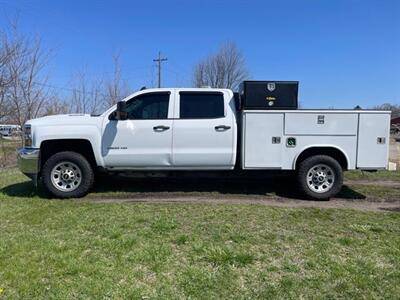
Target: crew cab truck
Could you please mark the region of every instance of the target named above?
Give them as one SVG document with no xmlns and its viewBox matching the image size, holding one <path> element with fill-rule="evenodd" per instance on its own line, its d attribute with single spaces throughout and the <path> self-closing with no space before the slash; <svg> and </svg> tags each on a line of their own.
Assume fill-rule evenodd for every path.
<svg viewBox="0 0 400 300">
<path fill-rule="evenodd" d="M 390 111 L 350 110 L 305 110 L 276 105 L 280 95 L 263 97 L 281 83 L 261 82 L 257 88 L 259 92 L 252 94 L 252 85 L 247 85 L 247 90 L 238 95 L 227 89 L 201 88 L 170 88 L 144 89 L 127 97 L 100 115 L 95 116 L 78 114 L 48 116 L 28 121 L 24 126 L 25 146 L 17 151 L 20 170 L 36 183 L 40 181 L 53 196 L 61 198 L 82 197 L 90 191 L 95 179 L 95 172 L 102 171 L 108 174 L 133 172 L 144 174 L 151 172 L 166 174 L 179 174 L 199 172 L 210 172 L 214 174 L 230 172 L 239 176 L 262 170 L 284 171 L 289 170 L 296 174 L 298 186 L 305 195 L 314 199 L 326 199 L 338 193 L 342 187 L 343 171 L 357 169 L 370 170 L 387 169 L 390 119 Z M 261 101 L 261 105 L 252 107 L 250 103 Z M 259 97 L 254 102 L 251 97 Z"/>
</svg>

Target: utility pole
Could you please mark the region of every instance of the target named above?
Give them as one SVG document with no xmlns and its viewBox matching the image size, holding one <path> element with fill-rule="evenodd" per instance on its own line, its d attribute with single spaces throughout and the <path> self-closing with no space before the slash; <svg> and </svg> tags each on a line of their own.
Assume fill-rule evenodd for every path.
<svg viewBox="0 0 400 300">
<path fill-rule="evenodd" d="M 158 53 L 158 57 L 157 59 L 153 59 L 154 62 L 157 62 L 158 66 L 158 88 L 162 87 L 161 86 L 161 64 L 163 61 L 167 61 L 167 58 L 162 58 L 161 56 L 161 52 Z"/>
</svg>

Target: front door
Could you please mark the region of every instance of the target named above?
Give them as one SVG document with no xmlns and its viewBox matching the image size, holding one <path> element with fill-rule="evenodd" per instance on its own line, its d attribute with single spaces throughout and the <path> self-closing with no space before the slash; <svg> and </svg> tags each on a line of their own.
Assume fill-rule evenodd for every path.
<svg viewBox="0 0 400 300">
<path fill-rule="evenodd" d="M 172 126 L 173 128 L 172 111 L 173 103 L 170 92 L 150 92 L 140 94 L 127 101 L 128 120 L 122 120 L 107 120 L 103 128 L 102 147 L 102 153 L 106 167 L 111 168 L 153 169 L 168 168 L 172 165 Z"/>
</svg>

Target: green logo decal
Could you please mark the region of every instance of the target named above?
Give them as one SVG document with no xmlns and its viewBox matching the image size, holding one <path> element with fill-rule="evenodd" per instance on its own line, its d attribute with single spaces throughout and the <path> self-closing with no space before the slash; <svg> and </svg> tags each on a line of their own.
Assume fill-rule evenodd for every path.
<svg viewBox="0 0 400 300">
<path fill-rule="evenodd" d="M 288 139 L 287 137 L 287 141 L 286 143 L 287 147 L 295 147 L 296 145 L 296 139 L 293 137 L 289 137 Z"/>
</svg>

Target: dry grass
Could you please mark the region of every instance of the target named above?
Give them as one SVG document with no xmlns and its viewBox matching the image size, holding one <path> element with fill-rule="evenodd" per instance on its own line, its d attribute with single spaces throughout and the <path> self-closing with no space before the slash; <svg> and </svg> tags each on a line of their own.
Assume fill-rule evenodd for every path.
<svg viewBox="0 0 400 300">
<path fill-rule="evenodd" d="M 21 147 L 21 143 L 20 140 L 13 140 L 5 139 L 0 137 L 0 168 L 5 168 L 12 167 L 16 166 L 16 148 Z"/>
</svg>

